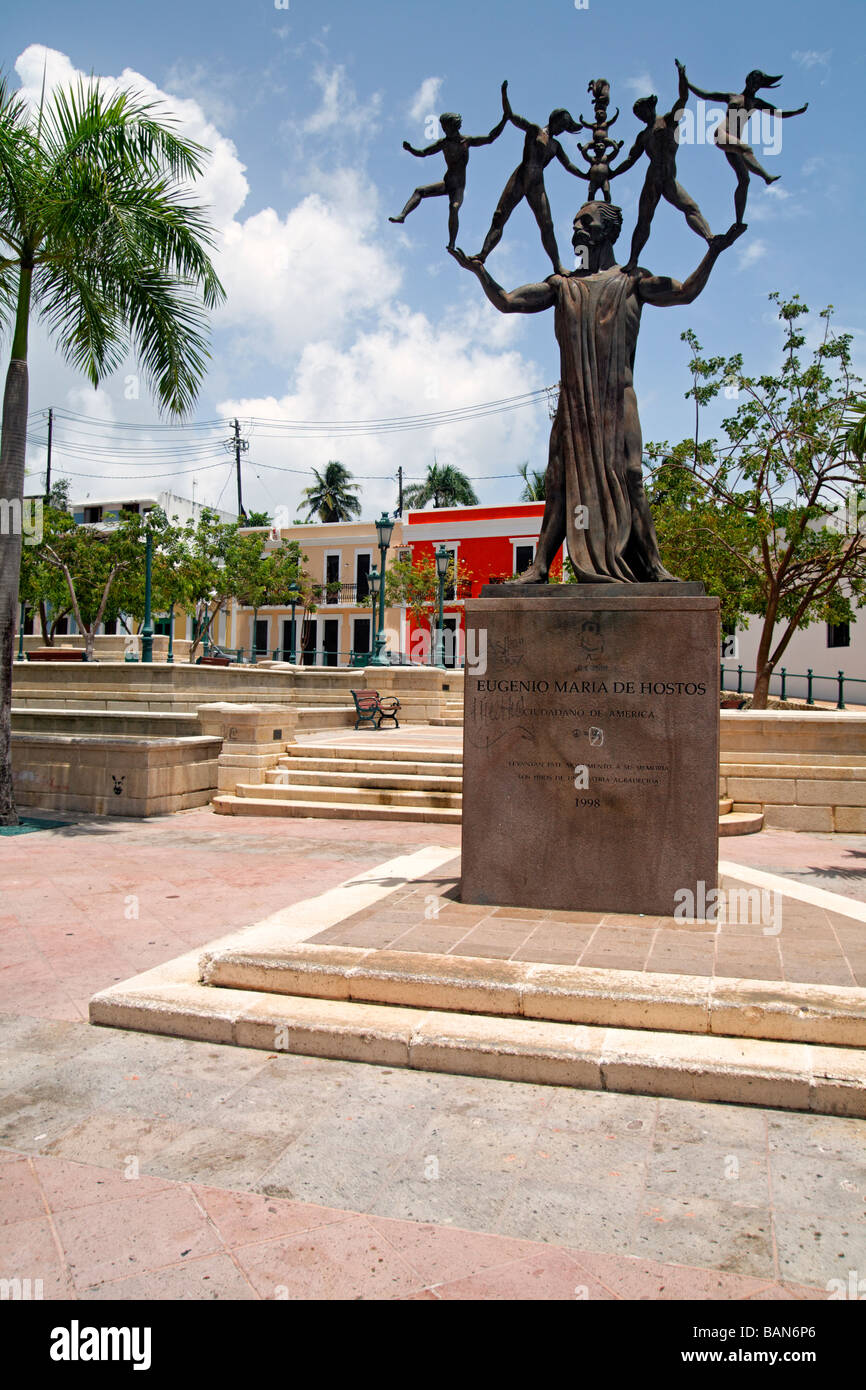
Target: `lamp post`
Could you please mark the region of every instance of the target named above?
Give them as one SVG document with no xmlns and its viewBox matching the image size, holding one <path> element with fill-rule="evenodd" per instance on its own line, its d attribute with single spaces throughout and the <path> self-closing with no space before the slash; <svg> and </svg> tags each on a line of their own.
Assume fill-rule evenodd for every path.
<svg viewBox="0 0 866 1390">
<path fill-rule="evenodd" d="M 394 525 L 393 521 L 385 512 L 375 523 L 378 537 L 378 544 L 380 555 L 380 565 L 378 573 L 378 630 L 375 650 L 369 663 L 374 666 L 385 666 L 389 664 L 385 651 L 387 640 L 385 629 L 385 596 L 386 558 Z"/>
<path fill-rule="evenodd" d="M 296 605 L 300 601 L 301 595 L 299 590 L 293 586 L 288 593 L 288 599 L 291 609 L 291 630 L 289 660 L 291 665 L 296 663 Z"/>
<path fill-rule="evenodd" d="M 374 627 L 376 622 L 380 584 L 380 573 L 374 566 L 368 573 L 368 583 L 372 606 Z M 368 658 L 368 665 L 379 664 L 376 660 L 376 655 L 378 648 L 378 640 L 376 639 L 373 644 L 373 648 Z"/>
<path fill-rule="evenodd" d="M 20 661 L 24 659 L 24 630 L 26 615 L 26 605 L 22 602 L 20 606 L 20 617 L 19 636 L 18 655 L 17 659 Z"/>
<path fill-rule="evenodd" d="M 167 663 L 173 664 L 174 660 L 173 651 L 174 606 L 174 602 L 170 605 L 169 614 L 168 644 Z"/>
<path fill-rule="evenodd" d="M 437 637 L 435 659 L 433 664 L 439 667 L 444 667 L 444 623 L 443 612 L 444 590 L 448 568 L 451 557 L 450 553 L 441 543 L 435 552 L 438 593 Z"/>
<path fill-rule="evenodd" d="M 145 575 L 144 620 L 141 633 L 142 663 L 152 663 L 153 659 L 152 586 L 152 572 L 153 540 L 151 528 L 147 524 L 146 529 Z"/>
</svg>

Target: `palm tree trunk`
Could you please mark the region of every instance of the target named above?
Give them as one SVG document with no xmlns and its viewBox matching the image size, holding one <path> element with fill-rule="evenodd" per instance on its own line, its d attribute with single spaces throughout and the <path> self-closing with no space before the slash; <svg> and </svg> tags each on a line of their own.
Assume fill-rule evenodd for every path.
<svg viewBox="0 0 866 1390">
<path fill-rule="evenodd" d="M 20 272 L 15 330 L 4 392 L 0 444 L 0 503 L 5 503 L 0 531 L 0 826 L 18 825 L 18 817 L 13 794 L 11 752 L 11 716 L 13 663 L 15 654 L 16 625 L 22 540 L 22 517 L 29 387 L 27 359 L 27 338 L 32 268 L 22 267 Z"/>
</svg>

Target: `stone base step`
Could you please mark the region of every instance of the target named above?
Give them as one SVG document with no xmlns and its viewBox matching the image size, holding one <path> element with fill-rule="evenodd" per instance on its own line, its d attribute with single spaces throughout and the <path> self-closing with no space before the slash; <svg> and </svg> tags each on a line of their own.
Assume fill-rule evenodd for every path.
<svg viewBox="0 0 866 1390">
<path fill-rule="evenodd" d="M 303 743 L 289 745 L 283 757 L 304 760 L 309 758 L 333 760 L 355 759 L 372 760 L 376 762 L 410 761 L 414 763 L 459 764 L 462 771 L 463 754 L 461 750 L 417 748 L 402 746 L 384 746 L 376 743 L 380 730 L 357 730 L 359 743 L 327 745 Z"/>
<path fill-rule="evenodd" d="M 463 1013 L 490 1014 L 551 1022 L 760 1039 L 866 1049 L 866 989 L 780 981 L 748 980 L 561 965 L 384 949 L 325 945 L 310 941 L 286 946 L 275 927 L 269 941 L 206 950 L 199 959 L 199 980 L 202 985 L 283 995 Z"/>
<path fill-rule="evenodd" d="M 763 829 L 764 817 L 763 812 L 748 812 L 732 811 L 719 817 L 719 838 L 756 833 Z"/>
<path fill-rule="evenodd" d="M 462 782 L 462 764 L 414 760 L 382 760 L 360 756 L 337 759 L 300 756 L 280 756 L 277 761 L 277 769 L 300 774 L 324 774 L 340 776 L 356 774 L 401 777 L 442 779 L 459 784 Z"/>
<path fill-rule="evenodd" d="M 729 814 L 733 809 L 734 802 L 728 798 L 719 798 L 719 817 Z"/>
<path fill-rule="evenodd" d="M 97 994 L 90 1003 L 91 1023 L 296 1054 L 523 1082 L 853 1116 L 866 1117 L 866 1053 L 857 1049 L 611 1027 L 598 1027 L 516 1018 L 454 1013 L 253 992 L 188 983 L 139 985 L 134 981 Z"/>
<path fill-rule="evenodd" d="M 455 776 L 436 776 L 413 774 L 390 773 L 385 771 L 329 770 L 308 770 L 283 765 L 267 772 L 267 782 L 278 787 L 309 787 L 341 789 L 366 789 L 461 794 L 462 778 Z"/>
<path fill-rule="evenodd" d="M 244 788 L 245 795 L 218 795 L 213 799 L 212 808 L 218 814 L 232 815 L 339 818 L 365 820 L 395 820 L 460 824 L 461 810 L 447 807 L 392 805 L 366 802 L 291 800 L 266 795 L 268 788 L 250 785 Z"/>
<path fill-rule="evenodd" d="M 458 792 L 393 789 L 376 786 L 337 785 L 324 779 L 320 784 L 296 786 L 290 782 L 241 783 L 236 786 L 235 795 L 260 797 L 285 801 L 326 802 L 351 806 L 359 803 L 392 806 L 396 808 L 452 808 L 459 812 L 462 804 L 462 795 Z"/>
</svg>

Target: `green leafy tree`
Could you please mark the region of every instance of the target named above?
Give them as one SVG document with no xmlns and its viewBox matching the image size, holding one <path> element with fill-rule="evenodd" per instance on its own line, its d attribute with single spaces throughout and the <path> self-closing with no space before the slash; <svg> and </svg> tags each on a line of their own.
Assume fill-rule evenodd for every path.
<svg viewBox="0 0 866 1390">
<path fill-rule="evenodd" d="M 832 308 L 823 310 L 824 332 L 815 349 L 804 359 L 805 334 L 799 322 L 809 311 L 796 295 L 787 301 L 772 293 L 783 331 L 783 359 L 777 375 L 744 376 L 742 356 L 706 359 L 693 333 L 682 335 L 691 350 L 692 389 L 685 394 L 696 399 L 696 435 L 671 449 L 665 444 L 647 446 L 653 472 L 650 487 L 663 561 L 682 579 L 700 579 L 722 599 L 722 616 L 727 623 L 756 614 L 761 624 L 753 699 L 755 708 L 766 708 L 770 679 L 796 631 L 816 621 L 845 622 L 866 599 L 866 544 L 851 516 L 866 487 L 866 465 L 850 450 L 845 423 L 861 383 L 851 370 L 851 335 L 831 331 Z M 724 391 L 738 406 L 723 422 L 725 441 L 698 438 L 700 409 Z"/>
<path fill-rule="evenodd" d="M 434 508 L 477 505 L 479 500 L 469 480 L 461 471 L 450 465 L 440 465 L 435 461 L 428 468 L 426 476 L 422 482 L 409 485 L 404 492 L 404 500 L 410 508 L 424 509 L 431 501 Z"/>
<path fill-rule="evenodd" d="M 349 521 L 361 514 L 361 503 L 354 494 L 360 489 L 352 480 L 352 474 L 339 461 L 329 461 L 323 473 L 312 470 L 315 482 L 302 492 L 302 504 L 308 507 L 307 522 L 316 518 L 323 523 Z"/>
<path fill-rule="evenodd" d="M 32 309 L 39 314 L 64 358 L 95 385 L 121 365 L 131 347 L 162 409 L 182 416 L 192 407 L 207 364 L 206 312 L 224 297 L 207 251 L 212 235 L 202 209 L 189 202 L 189 182 L 199 175 L 206 150 L 177 136 L 170 118 L 137 94 L 124 91 L 106 93 L 95 81 L 53 91 L 35 111 L 0 83 L 0 322 L 11 331 L 11 352 L 4 393 L 0 453 L 0 498 L 23 498 L 28 406 L 28 330 Z M 11 688 L 21 544 L 21 534 L 0 534 L 0 824 L 16 824 L 11 771 Z"/>
</svg>

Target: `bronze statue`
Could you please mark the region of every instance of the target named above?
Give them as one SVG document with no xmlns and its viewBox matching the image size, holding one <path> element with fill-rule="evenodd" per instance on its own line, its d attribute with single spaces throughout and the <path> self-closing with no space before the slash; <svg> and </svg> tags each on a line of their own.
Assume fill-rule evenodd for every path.
<svg viewBox="0 0 866 1390">
<path fill-rule="evenodd" d="M 768 174 L 758 161 L 751 146 L 742 138 L 748 120 L 756 111 L 767 112 L 784 119 L 803 113 L 808 109 L 808 102 L 798 109 L 787 111 L 779 110 L 759 97 L 756 93 L 763 88 L 775 88 L 783 78 L 769 76 L 756 69 L 747 74 L 743 93 L 705 92 L 686 80 L 684 65 L 675 59 L 682 80 L 693 94 L 705 100 L 724 102 L 727 108 L 725 119 L 714 131 L 714 143 L 721 149 L 737 176 L 734 204 L 737 223 L 742 223 L 745 211 L 750 172 L 758 174 L 769 186 L 782 176 Z"/>
<path fill-rule="evenodd" d="M 713 237 L 700 264 L 682 284 L 640 269 L 630 274 L 614 262 L 613 246 L 622 228 L 621 209 L 603 201 L 586 202 L 574 219 L 572 243 L 576 254 L 586 248 L 588 268 L 550 275 L 546 280 L 507 292 L 493 280 L 478 258 L 468 258 L 457 248 L 450 253 L 477 276 L 488 299 L 502 313 L 537 313 L 553 307 L 561 358 L 559 402 L 550 437 L 545 509 L 534 564 L 514 582 L 545 584 L 551 564 L 564 540 L 579 582 L 594 583 L 667 581 L 673 578 L 662 564 L 642 479 L 642 438 L 632 374 L 642 305 L 672 306 L 691 303 L 705 286 L 717 257 L 746 230 L 737 223 L 724 235 Z"/>
<path fill-rule="evenodd" d="M 476 260 L 482 264 L 501 239 L 505 224 L 522 199 L 526 198 L 539 226 L 542 243 L 557 273 L 563 273 L 553 228 L 552 216 L 544 184 L 544 171 L 555 157 L 569 172 L 583 178 L 588 176 L 570 162 L 556 136 L 565 132 L 577 133 L 580 129 L 567 110 L 559 107 L 551 112 L 547 127 L 541 127 L 513 113 L 507 93 L 507 80 L 502 85 L 503 116 L 526 133 L 521 163 L 510 176 L 493 215 L 490 228 Z"/>
<path fill-rule="evenodd" d="M 588 172 L 577 171 L 579 176 L 587 180 L 589 184 L 589 199 L 593 200 L 600 189 L 606 203 L 611 201 L 609 181 L 627 166 L 623 165 L 617 171 L 610 168 L 610 157 L 618 154 L 624 143 L 599 136 L 584 144 L 578 143 L 578 148 L 590 167 Z"/>
<path fill-rule="evenodd" d="M 695 201 L 676 180 L 676 161 L 678 145 L 678 124 L 683 114 L 689 91 L 684 69 L 680 69 L 678 100 L 668 113 L 657 116 L 657 97 L 653 95 L 637 100 L 633 107 L 634 114 L 645 123 L 645 129 L 639 133 L 627 157 L 610 175 L 615 177 L 631 168 L 644 153 L 648 156 L 649 164 L 639 202 L 638 220 L 633 233 L 627 271 L 635 270 L 641 252 L 649 237 L 652 218 L 662 197 L 683 213 L 690 228 L 710 243 L 712 234 Z"/>
<path fill-rule="evenodd" d="M 442 181 L 415 189 L 399 216 L 388 218 L 391 223 L 402 224 L 410 213 L 425 199 L 430 197 L 447 196 L 449 200 L 449 250 L 454 248 L 458 231 L 459 213 L 465 193 L 466 175 L 470 148 L 489 144 L 496 140 L 504 128 L 507 118 L 506 113 L 487 136 L 470 137 L 460 135 L 462 116 L 448 111 L 439 117 L 444 136 L 433 144 L 423 149 L 416 149 L 407 141 L 403 141 L 403 148 L 418 158 L 443 153 L 446 164 L 446 173 Z"/>
</svg>

